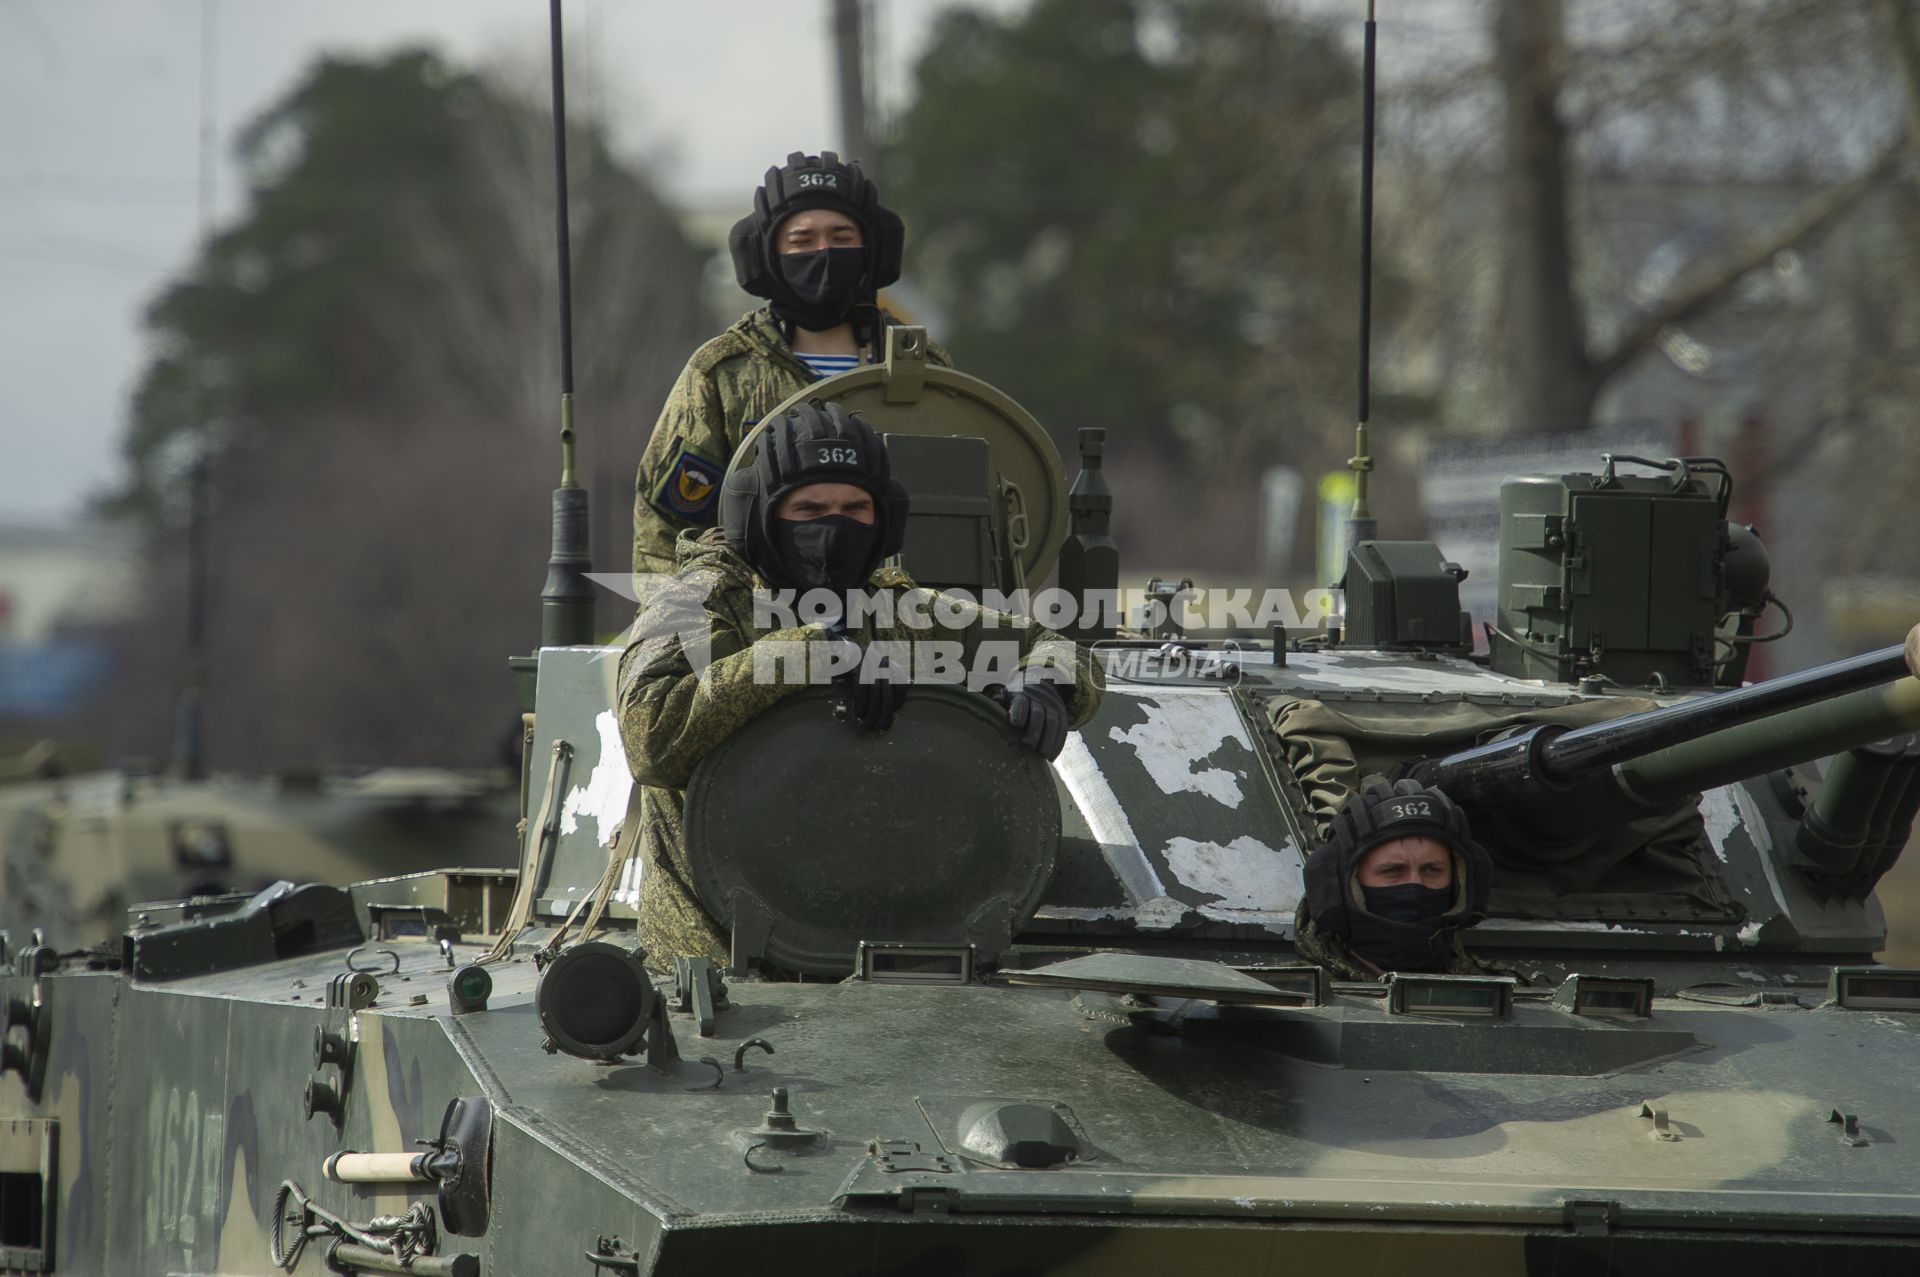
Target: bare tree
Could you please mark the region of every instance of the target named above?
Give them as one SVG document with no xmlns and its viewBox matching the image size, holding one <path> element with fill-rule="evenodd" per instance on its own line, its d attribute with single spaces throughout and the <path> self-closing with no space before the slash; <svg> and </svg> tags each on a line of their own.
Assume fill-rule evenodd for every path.
<svg viewBox="0 0 1920 1277">
<path fill-rule="evenodd" d="M 1579 251 L 1571 198 L 1580 178 L 1575 124 L 1595 137 L 1589 150 L 1608 155 L 1607 122 L 1631 113 L 1653 128 L 1717 109 L 1743 94 L 1759 98 L 1759 116 L 1777 120 L 1827 87 L 1819 72 L 1872 59 L 1855 14 L 1822 17 L 1816 27 L 1814 6 L 1777 4 L 1654 6 L 1643 3 L 1614 6 L 1626 34 L 1583 53 L 1568 38 L 1560 0 L 1495 0 L 1491 18 L 1494 70 L 1504 87 L 1505 225 L 1509 251 L 1504 334 L 1510 419 L 1534 429 L 1573 429 L 1587 425 L 1607 384 L 1655 347 L 1665 334 L 1723 302 L 1744 277 L 1786 251 L 1803 248 L 1850 212 L 1891 174 L 1903 148 L 1897 130 L 1848 174 L 1828 183 L 1778 222 L 1693 264 L 1620 330 L 1604 338 L 1595 333 L 1575 283 Z M 1793 146 L 1807 137 L 1805 128 L 1773 132 L 1777 153 L 1763 160 L 1774 171 L 1794 164 Z M 1699 127 L 1681 127 L 1667 144 L 1698 163 Z M 1643 138 L 1638 163 L 1664 144 Z M 1678 32 L 1664 20 L 1683 9 L 1688 20 Z"/>
<path fill-rule="evenodd" d="M 210 525 L 212 608 L 207 627 L 206 757 L 224 769 L 411 763 L 474 764 L 497 760 L 518 722 L 505 660 L 538 641 L 538 595 L 548 549 L 548 495 L 558 476 L 557 300 L 550 120 L 543 108 L 482 77 L 465 80 L 423 151 L 433 180 L 368 182 L 364 216 L 379 219 L 380 234 L 360 257 L 327 265 L 325 318 L 298 341 L 260 341 L 277 359 L 251 363 L 241 340 L 202 340 L 204 358 L 235 363 L 244 384 L 308 386 L 300 395 L 265 396 L 218 465 Z M 700 261 L 643 175 L 608 155 L 594 123 L 578 112 L 574 201 L 576 401 L 586 482 L 623 495 L 594 509 L 613 563 L 625 564 L 632 474 L 672 376 L 709 326 L 698 295 Z M 123 685 L 123 751 L 164 753 L 182 629 L 177 547 L 163 539 L 153 560 L 149 610 L 131 640 Z M 286 258 L 334 241 L 360 205 L 349 199 L 345 210 L 302 224 L 303 201 L 284 201 L 243 229 Z M 221 296 L 235 333 L 286 323 L 292 307 L 239 288 Z M 385 83 L 444 85 L 445 71 L 368 63 Z M 627 621 L 610 597 L 605 629 Z"/>
</svg>

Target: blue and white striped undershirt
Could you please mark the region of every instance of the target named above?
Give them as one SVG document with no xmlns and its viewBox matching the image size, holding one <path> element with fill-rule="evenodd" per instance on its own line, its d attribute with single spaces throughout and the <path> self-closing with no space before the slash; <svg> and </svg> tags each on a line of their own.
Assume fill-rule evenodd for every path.
<svg viewBox="0 0 1920 1277">
<path fill-rule="evenodd" d="M 856 355 L 827 354 L 795 352 L 798 356 L 818 377 L 825 378 L 860 367 L 861 359 Z"/>
</svg>

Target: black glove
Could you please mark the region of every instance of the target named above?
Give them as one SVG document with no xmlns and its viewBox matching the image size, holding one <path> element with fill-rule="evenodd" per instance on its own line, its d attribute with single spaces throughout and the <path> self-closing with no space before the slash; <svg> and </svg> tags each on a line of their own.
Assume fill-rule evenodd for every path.
<svg viewBox="0 0 1920 1277">
<path fill-rule="evenodd" d="M 865 729 L 884 732 L 890 728 L 907 695 L 907 679 L 905 673 L 883 656 L 876 660 L 863 662 L 862 667 L 841 676 L 841 680 L 847 683 L 849 704 L 855 717 Z"/>
<path fill-rule="evenodd" d="M 1049 760 L 1056 758 L 1063 748 L 1069 724 L 1064 698 L 1058 686 L 1041 673 L 1021 670 L 1007 685 L 999 699 L 1005 704 L 1010 723 L 1019 734 L 1025 747 Z"/>
<path fill-rule="evenodd" d="M 836 676 L 836 681 L 846 686 L 849 706 L 853 716 L 864 729 L 883 732 L 890 728 L 898 711 L 906 699 L 908 682 L 907 673 L 882 656 L 870 659 L 848 635 L 843 625 L 837 622 L 827 628 L 829 639 L 837 645 L 845 642 L 862 655 L 852 668 Z"/>
</svg>

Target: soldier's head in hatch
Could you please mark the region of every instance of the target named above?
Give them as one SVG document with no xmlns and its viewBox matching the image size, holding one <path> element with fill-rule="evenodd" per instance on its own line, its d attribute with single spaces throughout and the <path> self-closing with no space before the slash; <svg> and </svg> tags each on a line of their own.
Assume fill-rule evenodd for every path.
<svg viewBox="0 0 1920 1277">
<path fill-rule="evenodd" d="M 1452 934 L 1483 919 L 1492 865 L 1485 851 L 1474 841 L 1465 814 L 1443 794 L 1407 780 L 1392 783 L 1373 775 L 1347 800 L 1333 820 L 1326 842 L 1308 858 L 1305 873 L 1308 906 L 1314 926 L 1381 970 L 1430 971 L 1444 969 L 1451 955 Z"/>
<path fill-rule="evenodd" d="M 883 560 L 899 551 L 904 535 L 908 501 L 904 488 L 892 477 L 885 444 L 860 415 L 827 401 L 808 400 L 768 424 L 752 445 L 751 457 L 728 472 L 721 499 L 721 526 L 728 542 L 766 581 L 779 588 L 851 590 L 863 585 Z"/>
</svg>

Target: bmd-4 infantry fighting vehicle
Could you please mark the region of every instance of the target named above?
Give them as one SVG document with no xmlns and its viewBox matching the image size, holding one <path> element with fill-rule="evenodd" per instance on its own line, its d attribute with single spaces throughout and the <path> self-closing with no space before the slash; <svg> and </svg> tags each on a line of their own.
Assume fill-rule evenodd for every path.
<svg viewBox="0 0 1920 1277">
<path fill-rule="evenodd" d="M 865 734 L 824 690 L 793 697 L 713 752 L 688 787 L 687 828 L 699 892 L 732 933 L 732 966 L 646 950 L 632 909 L 645 873 L 625 824 L 630 784 L 609 701 L 619 650 L 566 644 L 539 651 L 524 860 L 519 872 L 438 872 L 145 909 L 90 963 L 27 948 L 0 984 L 8 1029 L 0 1094 L 0 1270 L 76 1273 L 717 1273 L 757 1266 L 806 1273 L 1295 1272 L 1303 1265 L 1474 1273 L 1680 1272 L 1706 1262 L 1896 1273 L 1920 1260 L 1920 1112 L 1912 1102 L 1920 975 L 1873 965 L 1885 931 L 1870 889 L 1906 840 L 1920 788 L 1920 687 L 1898 648 L 1747 688 L 1712 690 L 1728 661 L 1727 531 L 1715 477 L 1684 461 L 1653 480 L 1611 472 L 1510 481 L 1500 637 L 1489 662 L 1468 656 L 1453 574 L 1430 544 L 1366 542 L 1350 558 L 1343 632 L 1223 644 L 1114 639 L 1105 705 L 1052 767 L 1016 747 L 998 707 L 963 688 L 915 687 L 890 733 Z M 1505 974 L 1334 981 L 1291 951 L 1302 864 L 1327 811 L 1364 770 L 1425 777 L 1466 803 L 1497 865 L 1492 916 L 1466 943 Z M 1069 543 L 1069 586 L 1111 566 L 1092 466 L 1068 494 L 1044 436 L 1006 399 L 961 374 L 912 364 L 912 331 L 895 333 L 893 362 L 817 387 L 872 415 L 897 451 L 973 449 L 981 465 L 924 470 L 905 558 L 938 581 L 942 554 L 984 570 L 973 585 L 1045 574 Z M 1010 478 L 1028 518 L 1024 545 L 1003 515 Z M 1697 561 L 1647 574 L 1649 551 Z"/>
<path fill-rule="evenodd" d="M 916 685 L 887 734 L 863 732 L 829 688 L 790 697 L 709 754 L 686 790 L 692 885 L 730 934 L 731 961 L 653 951 L 634 911 L 646 874 L 611 697 L 619 651 L 583 643 L 582 492 L 562 483 L 542 650 L 519 665 L 534 713 L 518 870 L 432 872 L 143 907 L 118 941 L 80 958 L 29 945 L 0 980 L 0 1271 L 84 1274 L 788 1274 L 1473 1273 L 1913 1272 L 1920 1261 L 1920 973 L 1875 965 L 1886 935 L 1872 887 L 1905 845 L 1920 796 L 1920 640 L 1765 684 L 1737 686 L 1766 582 L 1757 545 L 1727 522 L 1725 470 L 1701 459 L 1606 459 L 1588 473 L 1509 480 L 1502 494 L 1501 600 L 1489 657 L 1473 656 L 1454 570 L 1434 545 L 1357 538 L 1338 624 L 1203 643 L 1160 615 L 1145 639 L 1081 624 L 1109 670 L 1105 702 L 1051 766 L 1017 746 L 1000 710 L 970 690 Z M 894 329 L 883 361 L 810 388 L 869 416 L 914 497 L 904 564 L 927 584 L 1010 591 L 1048 578 L 1083 598 L 1119 583 L 1094 435 L 1071 490 L 1046 434 L 1004 394 L 926 360 L 923 333 Z M 1494 973 L 1338 981 L 1294 952 L 1303 863 L 1335 805 L 1369 772 L 1415 776 L 1465 804 L 1494 864 L 1490 918 L 1464 938 Z"/>
</svg>

